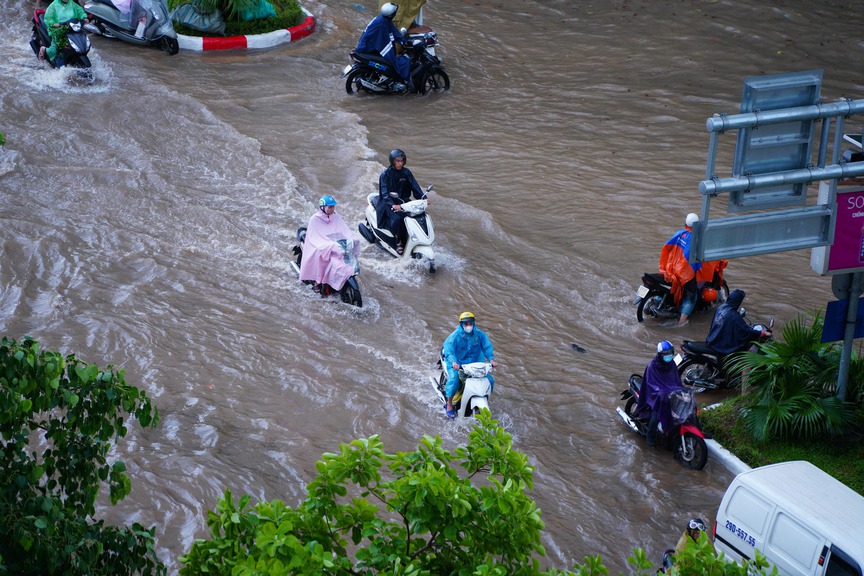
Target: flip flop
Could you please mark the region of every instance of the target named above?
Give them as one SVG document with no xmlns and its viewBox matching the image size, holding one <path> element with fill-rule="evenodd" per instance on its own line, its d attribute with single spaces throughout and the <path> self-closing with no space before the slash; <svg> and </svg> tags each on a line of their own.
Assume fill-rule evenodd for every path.
<svg viewBox="0 0 864 576">
<path fill-rule="evenodd" d="M 447 409 L 446 414 L 449 419 L 455 419 L 457 414 L 455 410 L 448 410 Z"/>
</svg>

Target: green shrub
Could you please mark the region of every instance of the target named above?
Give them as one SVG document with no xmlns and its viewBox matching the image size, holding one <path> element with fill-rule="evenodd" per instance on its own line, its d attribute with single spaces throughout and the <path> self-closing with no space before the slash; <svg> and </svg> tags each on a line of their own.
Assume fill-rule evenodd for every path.
<svg viewBox="0 0 864 576">
<path fill-rule="evenodd" d="M 24 576 L 51 574 L 77 575 L 164 574 L 165 569 L 153 550 L 154 531 L 136 523 L 129 527 L 110 526 L 95 518 L 95 502 L 102 486 L 107 485 L 112 505 L 125 498 L 131 490 L 131 481 L 121 460 L 109 461 L 109 451 L 127 432 L 127 417 L 134 417 L 143 426 L 155 426 L 159 416 L 145 392 L 125 383 L 123 371 L 86 364 L 74 356 L 41 350 L 38 342 L 28 337 L 19 342 L 5 338 L 0 343 L 0 484 L 0 572 Z"/>
</svg>

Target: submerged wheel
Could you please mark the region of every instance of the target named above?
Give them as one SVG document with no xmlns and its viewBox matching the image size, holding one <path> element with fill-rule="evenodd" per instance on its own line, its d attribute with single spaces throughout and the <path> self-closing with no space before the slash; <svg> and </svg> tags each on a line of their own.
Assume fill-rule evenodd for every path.
<svg viewBox="0 0 864 576">
<path fill-rule="evenodd" d="M 173 37 L 165 36 L 162 41 L 162 48 L 170 55 L 176 55 L 179 51 L 179 44 L 178 39 Z"/>
<path fill-rule="evenodd" d="M 681 438 L 675 438 L 674 458 L 681 464 L 689 469 L 698 470 L 703 469 L 706 464 L 708 456 L 708 450 L 707 445 L 704 439 L 690 432 L 686 432 L 683 437 L 683 443 Z"/>
<path fill-rule="evenodd" d="M 357 306 L 358 307 L 362 307 L 362 298 L 359 287 L 355 278 L 351 277 L 344 285 L 340 293 L 342 302 Z"/>
<path fill-rule="evenodd" d="M 662 292 L 654 290 L 656 291 L 650 291 L 638 304 L 636 313 L 638 322 L 643 322 L 645 316 L 656 317 L 657 315 L 656 311 L 661 304 L 664 296 Z"/>
<path fill-rule="evenodd" d="M 439 68 L 433 68 L 424 76 L 420 86 L 420 93 L 424 95 L 428 93 L 438 93 L 446 91 L 450 89 L 450 81 L 449 77 L 443 69 Z"/>
<path fill-rule="evenodd" d="M 685 359 L 678 368 L 682 383 L 686 387 L 692 388 L 695 393 L 700 393 L 710 388 L 713 389 L 719 387 L 720 372 L 719 367 L 713 362 L 701 360 L 691 357 Z"/>
<path fill-rule="evenodd" d="M 627 401 L 625 405 L 624 411 L 627 416 L 629 416 L 632 420 L 633 416 L 633 412 L 636 402 L 637 402 L 635 398 L 631 397 Z"/>
<path fill-rule="evenodd" d="M 345 89 L 348 94 L 351 94 L 363 92 L 368 92 L 370 91 L 361 84 L 360 80 L 368 76 L 368 71 L 364 74 L 363 70 L 358 69 L 350 72 L 346 79 Z"/>
</svg>

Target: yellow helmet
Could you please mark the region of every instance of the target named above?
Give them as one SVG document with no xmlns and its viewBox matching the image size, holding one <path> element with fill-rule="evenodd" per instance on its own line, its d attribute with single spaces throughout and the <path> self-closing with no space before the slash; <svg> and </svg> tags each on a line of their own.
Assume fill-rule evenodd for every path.
<svg viewBox="0 0 864 576">
<path fill-rule="evenodd" d="M 475 317 L 473 313 L 466 311 L 461 314 L 459 318 L 460 323 L 466 320 L 475 320 Z"/>
</svg>

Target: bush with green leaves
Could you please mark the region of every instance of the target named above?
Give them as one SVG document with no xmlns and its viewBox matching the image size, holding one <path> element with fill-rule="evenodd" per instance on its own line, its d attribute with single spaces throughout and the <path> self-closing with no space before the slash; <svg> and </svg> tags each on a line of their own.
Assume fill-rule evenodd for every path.
<svg viewBox="0 0 864 576">
<path fill-rule="evenodd" d="M 848 402 L 836 397 L 840 355 L 839 347 L 834 343 L 821 343 L 823 320 L 817 313 L 809 322 L 801 316 L 784 325 L 780 338 L 758 345 L 759 351 L 739 353 L 730 362 L 729 374 L 742 379 L 749 401 L 743 416 L 748 431 L 759 441 L 764 442 L 772 438 L 800 438 L 839 437 L 859 428 L 862 423 L 862 397 L 864 393 L 864 360 L 859 357 L 854 358 L 850 371 Z"/>
<path fill-rule="evenodd" d="M 6 145 L 5 144 L 5 137 L 3 133 L 1 131 L 0 134 L 0 146 Z"/>
<path fill-rule="evenodd" d="M 307 497 L 294 509 L 278 500 L 253 503 L 247 494 L 235 502 L 230 490 L 219 500 L 215 510 L 208 513 L 209 538 L 196 540 L 189 552 L 180 558 L 182 576 L 226 574 L 237 576 L 272 575 L 365 575 L 394 576 L 449 575 L 517 576 L 566 575 L 600 576 L 609 574 L 599 556 L 585 558 L 585 564 L 575 566 L 576 572 L 556 569 L 541 569 L 539 559 L 546 553 L 540 542 L 543 525 L 538 507 L 528 493 L 533 485 L 533 470 L 524 454 L 512 449 L 511 438 L 485 410 L 468 436 L 468 444 L 452 453 L 443 448 L 440 437 L 423 436 L 415 452 L 386 453 L 378 435 L 341 445 L 338 453 L 325 453 L 317 464 L 317 477 L 307 486 Z M 681 574 L 695 574 L 704 566 L 706 574 L 722 574 L 725 565 L 733 576 L 746 576 L 747 568 L 738 569 L 715 557 L 710 544 L 681 555 Z M 627 560 L 638 576 L 654 576 L 656 570 L 640 548 Z M 756 575 L 765 563 L 748 564 Z"/>
<path fill-rule="evenodd" d="M 145 392 L 126 384 L 123 371 L 85 363 L 72 355 L 62 356 L 59 352 L 42 350 L 36 340 L 25 337 L 21 342 L 4 338 L 0 344 L 0 519 L 0 572 L 18 575 L 85 575 L 165 574 L 165 569 L 154 553 L 154 528 L 147 529 L 136 523 L 129 527 L 111 526 L 95 518 L 95 502 L 102 486 L 107 483 L 112 505 L 126 497 L 132 488 L 122 460 L 109 461 L 109 448 L 127 434 L 127 416 L 132 416 L 144 427 L 157 425 L 158 414 Z"/>
</svg>

